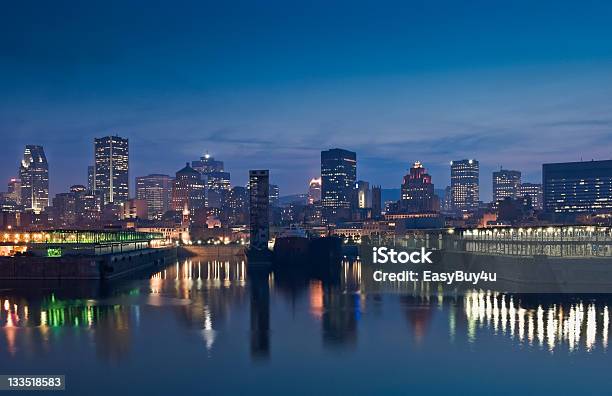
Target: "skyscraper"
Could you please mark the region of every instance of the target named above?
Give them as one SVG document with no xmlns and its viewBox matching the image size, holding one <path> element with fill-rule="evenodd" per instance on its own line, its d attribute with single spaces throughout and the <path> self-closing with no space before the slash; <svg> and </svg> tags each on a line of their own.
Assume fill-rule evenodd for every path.
<svg viewBox="0 0 612 396">
<path fill-rule="evenodd" d="M 506 198 L 515 198 L 519 196 L 519 188 L 521 184 L 521 171 L 501 169 L 492 173 L 493 189 L 493 203 L 496 203 Z"/>
<path fill-rule="evenodd" d="M 465 159 L 451 162 L 451 190 L 453 210 L 459 212 L 471 212 L 477 210 L 479 203 L 479 161 L 472 159 Z"/>
<path fill-rule="evenodd" d="M 520 183 L 518 195 L 520 197 L 526 197 L 530 198 L 533 209 L 542 210 L 543 206 L 543 198 L 542 185 L 535 183 Z"/>
<path fill-rule="evenodd" d="M 408 174 L 404 176 L 401 188 L 401 202 L 402 210 L 415 213 L 432 212 L 439 210 L 439 204 L 436 196 L 434 192 L 434 186 L 431 177 L 421 163 L 417 160 L 410 169 Z"/>
<path fill-rule="evenodd" d="M 249 187 L 250 227 L 250 248 L 261 251 L 267 249 L 269 237 L 269 170 L 249 170 Z"/>
<path fill-rule="evenodd" d="M 176 176 L 173 183 L 172 194 L 172 202 L 171 206 L 173 210 L 180 211 L 186 210 L 191 211 L 205 207 L 204 191 L 205 187 L 199 172 L 190 167 L 189 163 L 186 163 L 186 166 L 180 170 L 176 172 Z"/>
<path fill-rule="evenodd" d="M 356 153 L 346 150 L 337 148 L 321 152 L 322 205 L 325 213 L 324 214 L 326 218 L 331 219 L 342 209 L 349 209 L 351 206 L 351 200 L 354 196 L 354 189 L 356 178 Z"/>
<path fill-rule="evenodd" d="M 138 177 L 136 179 L 136 199 L 145 201 L 147 206 L 147 218 L 151 220 L 160 220 L 164 214 L 171 208 L 173 178 L 168 175 L 160 174 L 149 174 L 151 175 Z"/>
<path fill-rule="evenodd" d="M 223 161 L 215 160 L 211 155 L 207 153 L 198 160 L 192 162 L 192 168 L 200 173 L 206 186 L 206 207 L 217 208 L 222 208 L 225 200 L 226 200 L 231 188 L 231 182 L 230 173 L 224 171 L 224 165 Z"/>
<path fill-rule="evenodd" d="M 582 213 L 612 213 L 612 160 L 577 162 L 543 164 L 543 193 L 544 209 L 547 213 L 564 215 Z"/>
<path fill-rule="evenodd" d="M 27 145 L 25 149 L 19 172 L 19 176 L 21 181 L 21 203 L 26 210 L 30 210 L 38 213 L 44 210 L 49 204 L 49 177 L 47 160 L 42 146 L 34 145 Z"/>
<path fill-rule="evenodd" d="M 128 139 L 117 136 L 108 136 L 94 139 L 94 191 L 100 198 L 103 205 L 111 203 L 118 204 L 129 200 L 129 146 Z"/>
</svg>

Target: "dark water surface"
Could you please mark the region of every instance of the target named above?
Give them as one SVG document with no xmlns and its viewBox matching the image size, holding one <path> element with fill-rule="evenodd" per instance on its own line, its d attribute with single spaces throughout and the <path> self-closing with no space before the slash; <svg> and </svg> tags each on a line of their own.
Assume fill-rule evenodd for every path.
<svg viewBox="0 0 612 396">
<path fill-rule="evenodd" d="M 433 285 L 376 285 L 371 282 L 371 272 L 357 263 L 344 263 L 342 274 L 334 279 L 287 278 L 275 273 L 248 274 L 244 264 L 190 259 L 135 279 L 107 284 L 76 282 L 0 282 L 1 323 L 0 348 L 0 374 L 65 374 L 68 394 L 82 395 L 159 394 L 457 394 L 532 394 L 576 395 L 612 393 L 612 362 L 608 351 L 611 296 L 513 295 L 477 290 L 461 294 L 443 290 Z"/>
</svg>

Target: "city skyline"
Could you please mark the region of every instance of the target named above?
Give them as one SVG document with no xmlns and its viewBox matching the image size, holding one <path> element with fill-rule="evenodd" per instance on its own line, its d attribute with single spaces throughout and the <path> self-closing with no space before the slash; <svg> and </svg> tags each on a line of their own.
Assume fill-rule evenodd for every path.
<svg viewBox="0 0 612 396">
<path fill-rule="evenodd" d="M 223 4 L 199 3 L 187 14 L 180 7 L 164 6 L 144 11 L 135 3 L 124 3 L 121 14 L 93 4 L 52 4 L 26 10 L 19 4 L 8 5 L 1 46 L 0 83 L 13 95 L 0 109 L 0 133 L 5 141 L 0 150 L 0 181 L 16 176 L 15 164 L 26 144 L 43 145 L 50 161 L 51 195 L 68 190 L 72 184 L 85 184 L 85 170 L 91 161 L 90 141 L 95 137 L 119 134 L 131 140 L 131 185 L 135 177 L 151 173 L 174 174 L 186 160 L 196 160 L 207 150 L 216 157 L 224 159 L 236 185 L 246 185 L 250 168 L 270 169 L 272 180 L 286 194 L 301 192 L 310 179 L 317 176 L 319 150 L 330 147 L 342 147 L 360 154 L 359 178 L 396 189 L 413 161 L 425 162 L 436 185 L 449 185 L 448 161 L 463 158 L 477 158 L 485 175 L 500 167 L 522 170 L 524 181 L 540 183 L 541 163 L 606 159 L 611 138 L 612 76 L 610 5 L 557 2 L 553 5 L 518 2 L 502 10 L 487 3 L 400 4 L 390 7 L 313 3 L 306 8 L 274 2 L 259 7 L 244 4 L 234 10 Z M 491 197 L 491 186 L 483 184 L 482 197 Z"/>
</svg>

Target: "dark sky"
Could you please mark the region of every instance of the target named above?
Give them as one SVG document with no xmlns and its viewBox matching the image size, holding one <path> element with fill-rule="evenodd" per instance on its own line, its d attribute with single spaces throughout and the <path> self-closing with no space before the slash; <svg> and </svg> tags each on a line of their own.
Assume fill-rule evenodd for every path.
<svg viewBox="0 0 612 396">
<path fill-rule="evenodd" d="M 43 144 L 49 161 L 52 194 L 66 190 L 72 184 L 86 182 L 86 166 L 92 162 L 94 137 L 115 134 L 131 138 L 131 178 L 148 173 L 172 173 L 207 151 L 225 162 L 235 184 L 245 184 L 248 168 L 270 168 L 273 181 L 281 186 L 281 195 L 305 191 L 308 180 L 319 173 L 319 150 L 338 146 L 357 151 L 359 178 L 388 187 L 399 187 L 402 176 L 413 161 L 420 159 L 431 172 L 435 185 L 442 188 L 449 183 L 449 160 L 473 157 L 481 161 L 481 199 L 490 200 L 492 170 L 501 166 L 522 170 L 526 181 L 540 182 L 542 162 L 611 158 L 612 128 L 612 1 L 568 1 L 540 2 L 448 1 L 427 0 L 391 2 L 270 1 L 158 2 L 100 1 L 4 2 L 0 16 L 0 181 L 15 175 L 25 144 Z"/>
</svg>

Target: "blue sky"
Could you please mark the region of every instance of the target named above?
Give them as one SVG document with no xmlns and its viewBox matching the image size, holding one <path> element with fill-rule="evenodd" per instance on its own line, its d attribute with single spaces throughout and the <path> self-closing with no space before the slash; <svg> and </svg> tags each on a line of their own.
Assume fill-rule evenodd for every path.
<svg viewBox="0 0 612 396">
<path fill-rule="evenodd" d="M 281 186 L 281 194 L 300 193 L 319 170 L 319 150 L 337 146 L 357 151 L 359 178 L 390 188 L 398 188 L 403 174 L 415 159 L 424 162 L 438 188 L 449 183 L 449 160 L 476 157 L 481 163 L 482 200 L 491 199 L 491 171 L 501 166 L 522 170 L 526 180 L 539 182 L 542 162 L 612 158 L 612 3 L 603 1 L 507 2 L 476 1 L 320 2 L 253 1 L 249 2 L 58 2 L 15 2 L 4 5 L 0 20 L 0 121 L 0 181 L 15 175 L 24 144 L 43 144 L 51 167 L 51 189 L 54 194 L 66 190 L 71 184 L 85 183 L 87 165 L 93 161 L 93 137 L 114 134 L 131 138 L 131 176 L 162 172 L 171 174 L 207 150 L 225 162 L 235 184 L 244 184 L 249 168 L 271 168 L 272 180 Z"/>
</svg>

